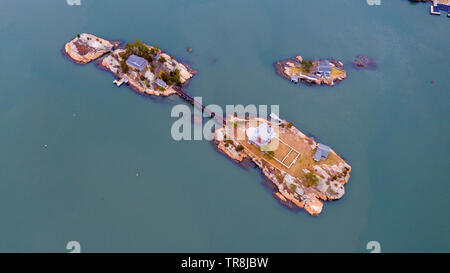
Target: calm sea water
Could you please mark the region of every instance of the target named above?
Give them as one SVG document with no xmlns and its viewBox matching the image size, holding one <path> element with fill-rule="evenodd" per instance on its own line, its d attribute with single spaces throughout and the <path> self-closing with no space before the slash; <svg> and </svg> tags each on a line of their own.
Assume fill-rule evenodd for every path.
<svg viewBox="0 0 450 273">
<path fill-rule="evenodd" d="M 379 241 L 383 252 L 450 251 L 449 192 L 449 134 L 450 94 L 449 19 L 444 16 L 429 16 L 426 5 L 412 5 L 407 1 L 382 1 L 381 6 L 368 6 L 365 1 L 230 0 L 110 1 L 81 0 L 81 6 L 68 6 L 65 1 L 11 1 L 0 1 L 0 178 L 0 252 L 66 252 L 67 241 L 79 241 L 83 252 L 112 251 L 145 252 L 366 252 L 367 241 Z M 176 96 L 164 99 L 139 96 L 125 87 L 115 88 L 111 74 L 98 70 L 93 64 L 82 66 L 73 64 L 60 54 L 63 44 L 82 31 L 105 38 L 132 41 L 137 38 L 151 44 L 158 43 L 162 48 L 200 71 L 185 90 L 192 95 L 202 96 L 205 104 L 279 104 L 281 116 L 335 149 L 354 168 L 342 200 L 326 204 L 320 217 L 312 217 L 302 211 L 293 212 L 280 205 L 262 181 L 261 173 L 256 169 L 245 170 L 216 152 L 208 141 L 175 142 L 171 137 L 171 107 L 183 102 Z M 308 58 L 335 58 L 349 63 L 358 53 L 373 57 L 377 63 L 376 71 L 348 70 L 348 78 L 333 88 L 294 85 L 276 75 L 272 66 L 273 61 L 299 55 Z M 195 50 L 192 54 L 186 53 L 189 46 Z"/>
</svg>

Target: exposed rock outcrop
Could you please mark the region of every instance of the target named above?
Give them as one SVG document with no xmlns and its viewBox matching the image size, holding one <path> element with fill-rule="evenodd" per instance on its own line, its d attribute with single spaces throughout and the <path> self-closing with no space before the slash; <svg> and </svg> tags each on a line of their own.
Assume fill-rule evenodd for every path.
<svg viewBox="0 0 450 273">
<path fill-rule="evenodd" d="M 119 45 L 121 43 L 113 43 L 111 42 L 90 34 L 82 33 L 84 34 L 79 34 L 76 38 L 65 44 L 64 48 L 65 52 L 70 58 L 76 62 L 81 64 L 85 64 L 97 59 L 106 53 L 112 50 L 114 47 Z"/>
<path fill-rule="evenodd" d="M 368 57 L 362 55 L 358 55 L 354 60 L 353 63 L 354 67 L 358 68 L 373 69 L 375 68 L 375 61 L 372 59 Z"/>
</svg>

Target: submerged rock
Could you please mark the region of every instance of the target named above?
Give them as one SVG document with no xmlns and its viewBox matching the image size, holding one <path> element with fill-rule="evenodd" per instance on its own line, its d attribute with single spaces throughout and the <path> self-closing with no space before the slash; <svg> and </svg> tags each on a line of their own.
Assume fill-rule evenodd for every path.
<svg viewBox="0 0 450 273">
<path fill-rule="evenodd" d="M 358 68 L 373 69 L 375 68 L 375 61 L 372 59 L 368 57 L 362 55 L 358 55 L 354 60 L 353 63 L 354 67 Z"/>
</svg>

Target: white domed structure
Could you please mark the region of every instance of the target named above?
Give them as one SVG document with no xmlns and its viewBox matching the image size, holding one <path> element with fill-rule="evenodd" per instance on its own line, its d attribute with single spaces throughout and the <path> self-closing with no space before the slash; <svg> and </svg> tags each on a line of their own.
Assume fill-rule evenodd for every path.
<svg viewBox="0 0 450 273">
<path fill-rule="evenodd" d="M 246 134 L 248 138 L 248 142 L 259 146 L 268 144 L 275 136 L 275 132 L 274 132 L 273 128 L 269 127 L 267 123 L 263 123 L 256 127 L 250 127 L 246 130 Z"/>
</svg>

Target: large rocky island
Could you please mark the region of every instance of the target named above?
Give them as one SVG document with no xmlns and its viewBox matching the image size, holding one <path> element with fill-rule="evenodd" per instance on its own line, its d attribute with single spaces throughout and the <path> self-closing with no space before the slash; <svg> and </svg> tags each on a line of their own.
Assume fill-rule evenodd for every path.
<svg viewBox="0 0 450 273">
<path fill-rule="evenodd" d="M 185 64 L 177 61 L 171 56 L 161 50 L 157 45 L 151 46 L 145 44 L 139 40 L 131 43 L 127 43 L 123 48 L 119 48 L 120 43 L 108 41 L 90 34 L 80 34 L 71 41 L 65 44 L 64 49 L 65 53 L 74 61 L 81 64 L 85 64 L 98 59 L 104 55 L 109 54 L 101 60 L 100 65 L 112 72 L 118 78 L 114 82 L 119 86 L 124 83 L 130 84 L 136 91 L 147 94 L 159 96 L 160 95 L 167 96 L 176 93 L 175 88 L 180 87 L 187 82 L 193 76 L 195 72 Z"/>
<path fill-rule="evenodd" d="M 316 216 L 321 213 L 323 206 L 323 201 L 327 201 L 339 199 L 345 194 L 344 186 L 350 178 L 351 167 L 334 151 L 326 145 L 318 143 L 301 132 L 290 123 L 275 116 L 269 120 L 258 118 L 251 119 L 234 117 L 227 117 L 226 126 L 215 131 L 215 138 L 214 143 L 218 150 L 238 163 L 243 162 L 247 157 L 261 169 L 262 173 L 271 183 L 275 197 L 282 203 L 291 208 L 304 208 L 309 214 Z"/>
<path fill-rule="evenodd" d="M 295 57 L 273 63 L 277 73 L 284 78 L 290 80 L 295 83 L 302 81 L 311 84 L 318 84 L 316 85 L 326 84 L 332 86 L 336 83 L 346 78 L 346 71 L 342 68 L 344 63 L 334 60 L 329 61 L 327 60 L 304 60 L 300 55 Z"/>
</svg>

